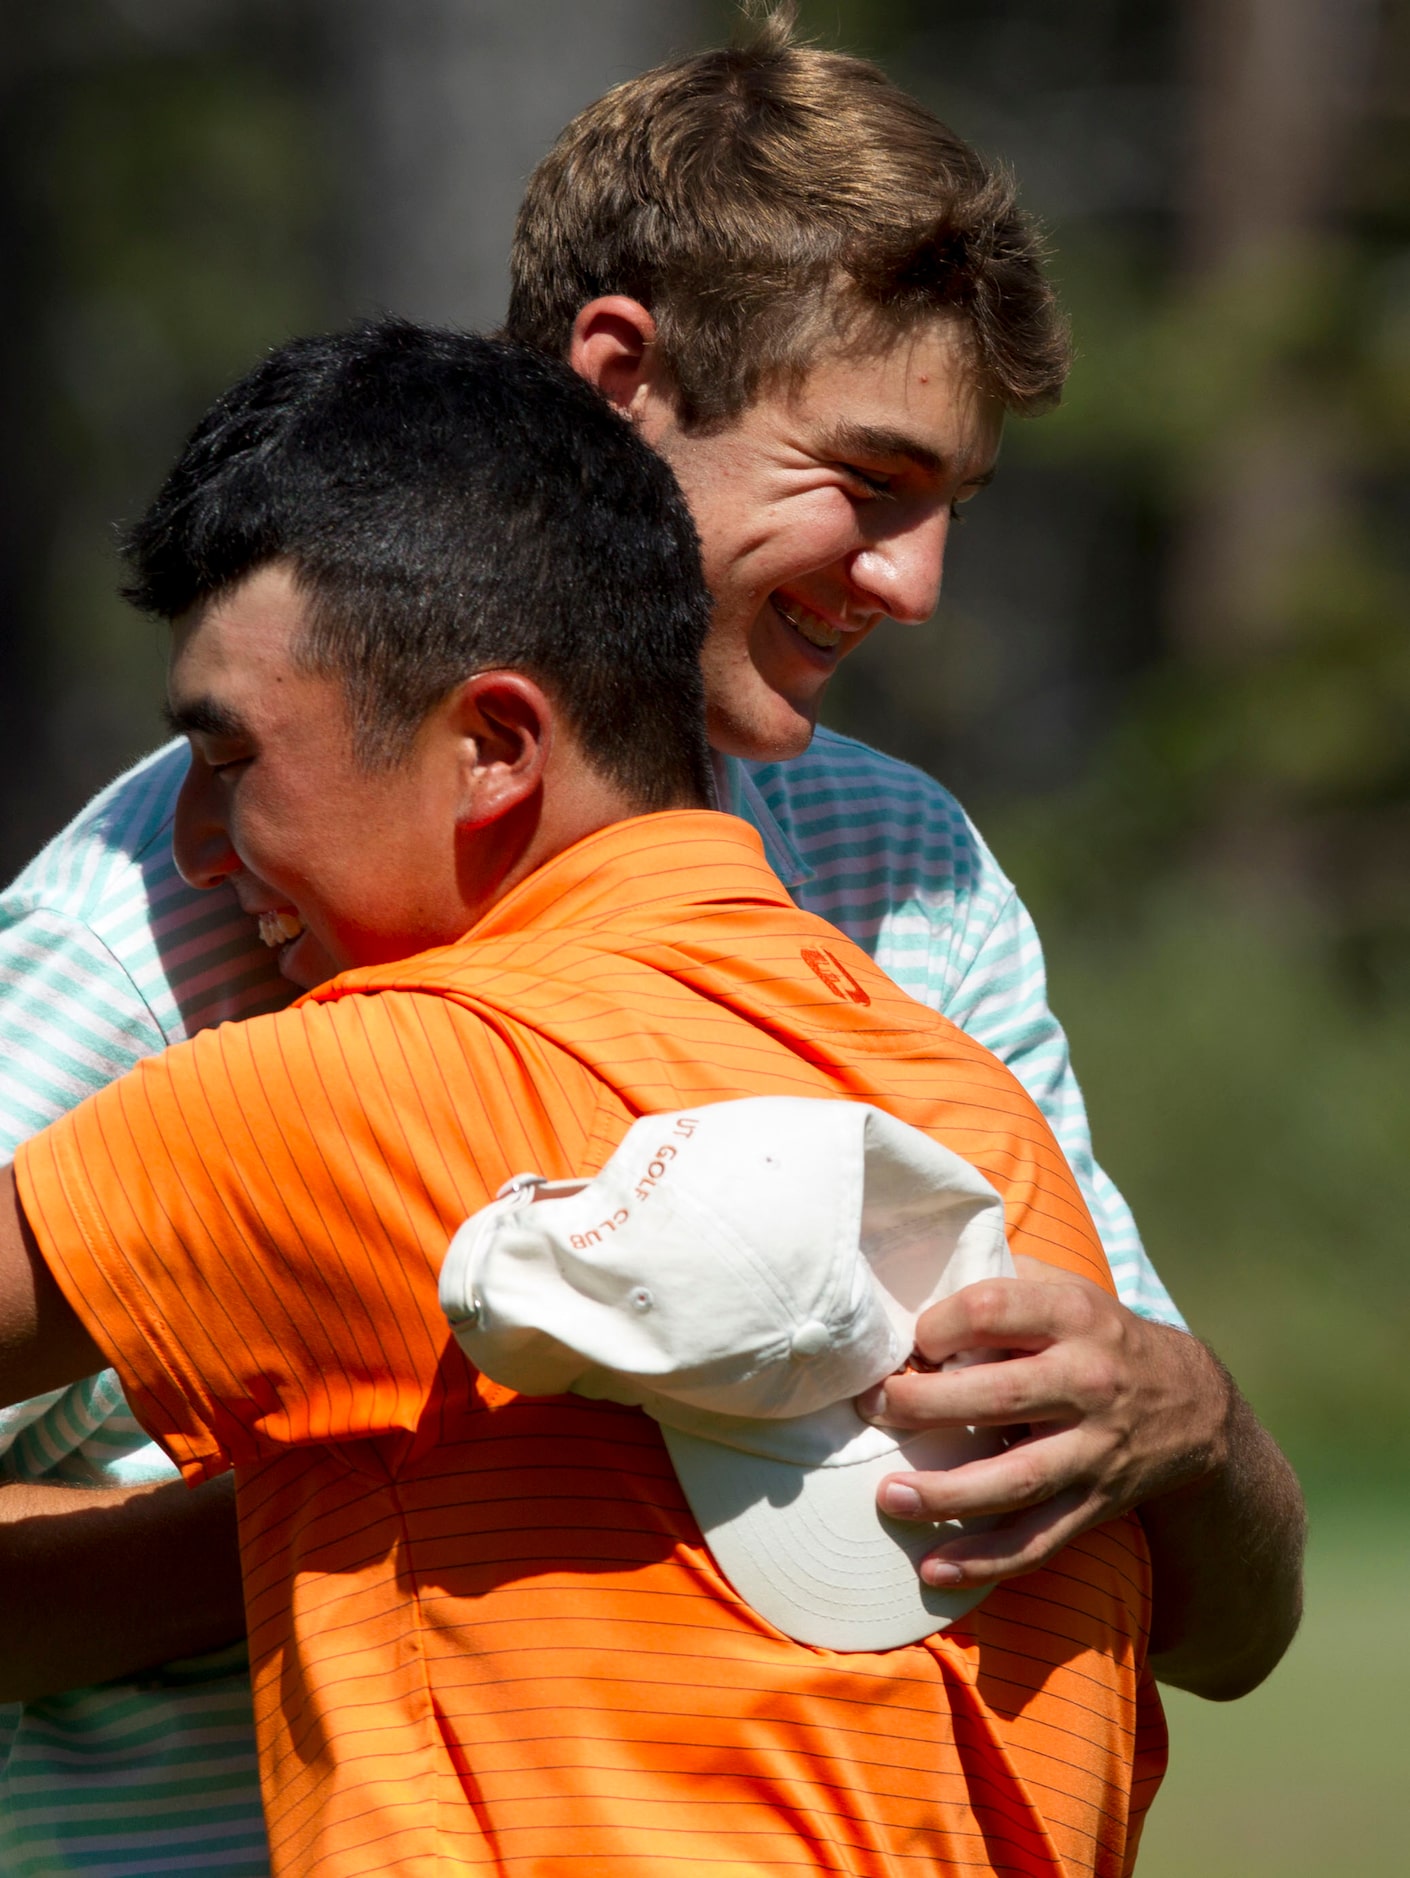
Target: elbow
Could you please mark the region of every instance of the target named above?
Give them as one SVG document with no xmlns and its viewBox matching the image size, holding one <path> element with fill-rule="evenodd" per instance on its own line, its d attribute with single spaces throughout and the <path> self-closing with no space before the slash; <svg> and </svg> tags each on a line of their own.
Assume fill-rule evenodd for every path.
<svg viewBox="0 0 1410 1878">
<path fill-rule="evenodd" d="M 1226 1636 L 1221 1643 L 1208 1633 L 1164 1650 L 1152 1648 L 1148 1664 L 1157 1681 L 1213 1703 L 1227 1703 L 1241 1699 L 1263 1684 L 1284 1658 L 1299 1628 L 1303 1610 L 1301 1580 L 1288 1585 L 1276 1608 L 1267 1611 L 1253 1638 L 1246 1631 L 1236 1640 Z"/>
<path fill-rule="evenodd" d="M 1178 1663 L 1170 1665 L 1152 1657 L 1151 1668 L 1157 1680 L 1165 1686 L 1173 1687 L 1212 1703 L 1227 1703 L 1235 1701 L 1250 1693 L 1264 1682 L 1281 1659 L 1281 1653 L 1254 1665 L 1233 1666 L 1229 1665 L 1187 1667 Z"/>
</svg>

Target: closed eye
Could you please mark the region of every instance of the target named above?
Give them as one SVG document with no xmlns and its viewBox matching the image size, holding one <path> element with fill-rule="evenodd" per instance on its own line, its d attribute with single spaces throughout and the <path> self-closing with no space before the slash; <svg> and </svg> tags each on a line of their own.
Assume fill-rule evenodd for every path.
<svg viewBox="0 0 1410 1878">
<path fill-rule="evenodd" d="M 866 471 L 853 464 L 840 461 L 837 466 L 845 475 L 864 486 L 873 496 L 888 497 L 892 494 L 892 485 L 893 479 L 889 476 Z"/>
<path fill-rule="evenodd" d="M 163 712 L 168 725 L 176 734 L 186 736 L 194 755 L 213 773 L 229 772 L 253 760 L 249 731 L 238 714 L 209 698 L 198 698 L 179 707 L 167 703 Z"/>
</svg>

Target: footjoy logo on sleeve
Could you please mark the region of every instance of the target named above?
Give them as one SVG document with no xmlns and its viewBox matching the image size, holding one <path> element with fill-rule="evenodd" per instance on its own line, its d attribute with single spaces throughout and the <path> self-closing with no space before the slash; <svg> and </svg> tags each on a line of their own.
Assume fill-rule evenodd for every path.
<svg viewBox="0 0 1410 1878">
<path fill-rule="evenodd" d="M 828 990 L 836 997 L 864 1006 L 871 1003 L 869 995 L 842 963 L 829 950 L 808 947 L 802 949 L 800 955 L 803 961 Z"/>
</svg>

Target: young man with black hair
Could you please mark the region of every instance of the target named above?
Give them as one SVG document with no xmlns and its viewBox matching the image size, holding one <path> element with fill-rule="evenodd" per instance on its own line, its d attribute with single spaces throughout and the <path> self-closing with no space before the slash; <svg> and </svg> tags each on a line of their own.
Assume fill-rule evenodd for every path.
<svg viewBox="0 0 1410 1878">
<path fill-rule="evenodd" d="M 740 50 L 685 60 L 619 88 L 577 120 L 531 182 L 515 248 L 511 332 L 569 360 L 632 417 L 673 463 L 694 508 L 717 611 L 704 659 L 719 798 L 758 826 L 774 866 L 802 904 L 839 924 L 905 988 L 967 1029 L 1010 1064 L 1042 1106 L 1078 1174 L 1129 1310 L 1069 1288 L 1011 1287 L 1001 1325 L 956 1299 L 925 1322 L 928 1356 L 1001 1341 L 1031 1354 L 1005 1376 L 1001 1400 L 980 1370 L 915 1375 L 887 1390 L 886 1413 L 899 1419 L 1026 1420 L 1030 1439 L 970 1471 L 893 1482 L 896 1513 L 999 1513 L 994 1529 L 940 1546 L 926 1570 L 934 1580 L 989 1581 L 1033 1568 L 1089 1523 L 1142 1500 L 1157 1564 L 1156 1661 L 1162 1676 L 1213 1695 L 1235 1695 L 1271 1668 L 1296 1621 L 1299 1503 L 1288 1473 L 1212 1357 L 1181 1330 L 1117 1192 L 1092 1163 L 1081 1099 L 1046 1000 L 1038 941 L 1012 889 L 952 797 L 913 770 L 824 732 L 806 745 L 831 671 L 884 617 L 918 621 L 932 610 L 953 507 L 991 474 L 1002 410 L 1038 410 L 1057 396 L 1068 354 L 1033 234 L 1002 178 L 868 65 L 790 44 L 782 8 Z M 7 1148 L 142 1055 L 221 1019 L 273 1008 L 287 993 L 229 895 L 186 895 L 166 858 L 183 758 L 167 752 L 119 783 L 18 882 L 4 904 L 0 1148 Z M 10 1690 L 35 1694 L 126 1671 L 229 1634 L 232 1580 L 215 1559 L 221 1488 L 193 1496 L 123 1483 L 159 1466 L 106 1376 L 12 1415 L 14 1472 L 41 1485 L 7 1488 L 0 1509 L 26 1515 L 45 1585 L 61 1586 L 63 1479 L 111 1483 L 88 1494 L 79 1533 L 130 1534 L 128 1619 L 87 1634 L 63 1597 L 12 1646 Z M 148 1788 L 154 1821 L 188 1802 L 191 1786 L 235 1806 L 224 1742 L 239 1725 L 239 1675 L 216 1663 L 204 1688 L 180 1676 L 160 1693 L 172 1755 Z M 29 1709 L 6 1811 L 54 1830 L 53 1798 L 74 1794 L 65 1742 L 78 1709 Z M 128 1703 L 156 1700 L 125 1688 L 110 1698 L 116 1752 L 103 1762 L 104 1697 L 80 1704 L 88 1768 L 106 1765 L 114 1796 L 135 1776 L 124 1733 Z M 190 1595 L 144 1606 L 139 1594 L 159 1514 L 189 1535 L 171 1539 Z M 11 1581 L 35 1605 L 32 1570 Z M 103 1856 L 92 1837 L 72 1857 Z"/>
<path fill-rule="evenodd" d="M 1071 354 L 1036 228 L 1018 206 L 1012 181 L 865 61 L 792 43 L 795 6 L 761 0 L 736 47 L 680 60 L 618 86 L 575 118 L 531 177 L 515 231 L 507 333 L 563 357 L 607 395 L 672 463 L 696 518 L 715 615 L 705 655 L 708 720 L 722 801 L 750 818 L 797 902 L 837 924 L 901 985 L 996 1051 L 1038 1099 L 1068 1155 L 1103 1238 L 1122 1304 L 1035 1285 L 950 1301 L 921 1321 L 921 1348 L 937 1367 L 895 1381 L 870 1409 L 902 1426 L 1015 1422 L 1027 1432 L 1006 1454 L 957 1473 L 898 1476 L 882 1493 L 897 1518 L 997 1515 L 990 1529 L 940 1544 L 923 1569 L 932 1583 L 989 1583 L 1044 1561 L 1084 1526 L 1139 1503 L 1152 1540 L 1156 1590 L 1153 1660 L 1162 1679 L 1221 1700 L 1244 1693 L 1271 1670 L 1300 1613 L 1302 1506 L 1295 1478 L 1212 1352 L 1189 1335 L 1142 1248 L 1127 1206 L 1092 1159 L 1086 1119 L 1061 1030 L 1047 1008 L 1039 940 L 1013 890 L 952 796 L 917 771 L 815 726 L 836 665 L 886 620 L 920 624 L 934 613 L 950 526 L 994 473 L 1004 415 L 1037 415 L 1058 401 Z M 1026 1351 L 1023 1366 L 942 1370 L 946 1357 L 993 1346 Z"/>
<path fill-rule="evenodd" d="M 187 875 L 228 881 L 247 915 L 272 927 L 285 975 L 314 989 L 296 1007 L 217 1029 L 144 1062 L 31 1140 L 0 1176 L 0 1394 L 62 1386 L 114 1357 L 141 1419 L 195 1483 L 235 1470 L 271 1864 L 289 1878 L 471 1871 L 639 1874 L 945 1871 L 991 1858 L 1030 1878 L 1127 1873 L 1163 1759 L 1163 1728 L 1147 1664 L 1148 1556 L 1138 1520 L 1122 1515 L 937 1631 L 930 1613 L 893 1648 L 850 1650 L 795 1640 L 760 1617 L 713 1563 L 652 1422 L 610 1400 L 513 1394 L 466 1364 L 437 1301 L 437 1276 L 453 1231 L 526 1166 L 556 1179 L 595 1174 L 637 1117 L 759 1094 L 870 1102 L 964 1156 L 1000 1194 L 1012 1253 L 1056 1280 L 1112 1296 L 1109 1271 L 1068 1167 L 1029 1096 L 990 1055 L 894 987 L 845 937 L 790 902 L 748 826 L 711 810 L 699 656 L 710 618 L 689 514 L 666 467 L 574 373 L 519 347 L 387 323 L 281 348 L 216 404 L 130 540 L 133 599 L 173 623 L 168 702 L 193 751 L 176 818 L 175 849 Z"/>
</svg>

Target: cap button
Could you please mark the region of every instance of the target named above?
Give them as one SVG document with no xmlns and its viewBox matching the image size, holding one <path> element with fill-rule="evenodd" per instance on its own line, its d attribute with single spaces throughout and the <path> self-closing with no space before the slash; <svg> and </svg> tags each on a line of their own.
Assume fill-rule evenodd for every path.
<svg viewBox="0 0 1410 1878">
<path fill-rule="evenodd" d="M 791 1341 L 791 1354 L 800 1358 L 813 1358 L 831 1347 L 832 1339 L 828 1326 L 819 1320 L 809 1320 L 798 1327 L 793 1334 Z"/>
</svg>

